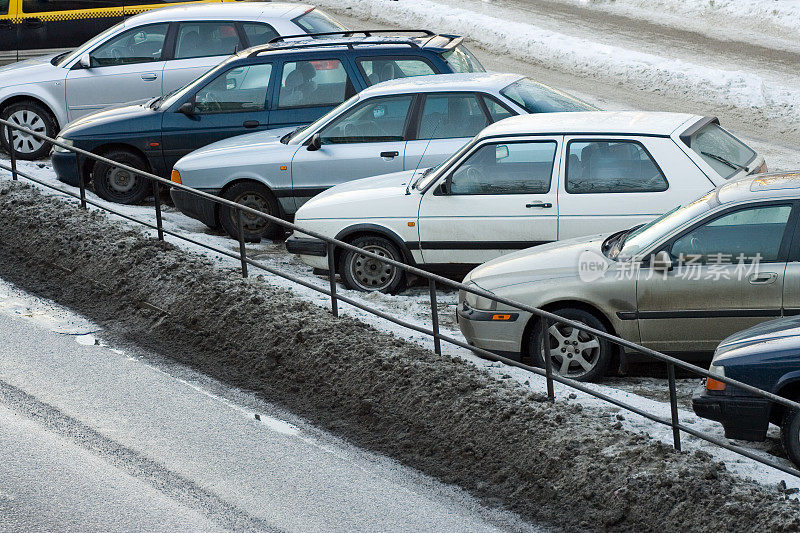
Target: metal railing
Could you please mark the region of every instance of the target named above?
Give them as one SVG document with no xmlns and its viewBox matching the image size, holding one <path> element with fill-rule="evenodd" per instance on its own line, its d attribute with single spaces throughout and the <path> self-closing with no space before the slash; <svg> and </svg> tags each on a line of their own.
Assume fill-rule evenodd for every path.
<svg viewBox="0 0 800 533">
<path fill-rule="evenodd" d="M 681 451 L 681 431 L 800 479 L 800 471 L 759 455 L 750 450 L 685 425 L 679 419 L 675 372 L 676 367 L 703 377 L 714 379 L 793 410 L 800 410 L 799 403 L 727 377 L 711 374 L 708 370 L 561 316 L 499 296 L 473 285 L 466 285 L 407 264 L 369 252 L 346 242 L 332 238 L 246 206 L 163 178 L 58 141 L 0 118 L 0 124 L 11 146 L 11 130 L 17 130 L 66 150 L 135 174 L 151 180 L 155 204 L 156 224 L 138 219 L 87 198 L 83 175 L 79 172 L 78 193 L 55 186 L 18 169 L 15 151 L 10 149 L 10 166 L 0 163 L 0 168 L 11 172 L 12 180 L 23 177 L 42 186 L 79 199 L 81 208 L 85 209 L 90 205 L 125 219 L 155 230 L 160 241 L 167 235 L 241 261 L 241 276 L 248 277 L 248 266 L 255 267 L 331 297 L 331 314 L 338 316 L 340 301 L 393 323 L 433 337 L 435 353 L 441 354 L 441 341 L 472 351 L 486 358 L 529 371 L 545 378 L 548 398 L 551 402 L 555 400 L 554 381 L 660 424 L 671 427 L 673 435 L 673 446 L 677 451 Z M 469 344 L 440 332 L 437 303 L 437 285 L 464 291 L 537 316 L 542 339 L 548 339 L 550 324 L 563 324 L 606 340 L 620 347 L 664 363 L 667 369 L 670 404 L 670 418 L 662 417 L 598 391 L 585 384 L 562 376 L 553 372 L 551 358 L 542 354 L 544 369 L 529 365 Z M 430 329 L 404 320 L 337 292 L 335 254 L 336 248 L 355 252 L 428 280 L 432 325 Z M 327 243 L 328 271 L 328 288 L 318 286 L 290 273 L 284 272 L 248 257 L 243 232 L 243 218 L 245 214 L 256 216 Z M 239 254 L 163 228 L 160 197 L 160 185 L 175 188 L 234 210 L 238 219 Z"/>
</svg>

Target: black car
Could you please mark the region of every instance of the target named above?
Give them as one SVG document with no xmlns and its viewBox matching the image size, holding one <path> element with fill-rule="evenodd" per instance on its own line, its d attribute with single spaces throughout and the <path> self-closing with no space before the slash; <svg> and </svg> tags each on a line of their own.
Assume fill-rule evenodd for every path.
<svg viewBox="0 0 800 533">
<path fill-rule="evenodd" d="M 58 140 L 123 163 L 169 178 L 172 167 L 183 156 L 203 146 L 230 137 L 260 130 L 295 127 L 310 123 L 370 85 L 397 78 L 444 73 L 485 71 L 480 62 L 461 44 L 462 38 L 451 35 L 438 35 L 426 30 L 407 30 L 422 35 L 409 37 L 379 36 L 384 30 L 321 33 L 298 36 L 306 40 L 286 40 L 293 36 L 276 38 L 269 44 L 253 47 L 236 54 L 191 83 L 162 98 L 99 112 L 74 121 L 61 131 Z M 144 199 L 149 191 L 148 183 L 108 165 L 95 164 L 67 150 L 55 148 L 52 155 L 53 165 L 60 180 L 76 186 L 81 172 L 86 183 L 93 179 L 96 193 L 105 199 L 121 203 L 135 203 Z"/>
<path fill-rule="evenodd" d="M 736 380 L 794 401 L 800 400 L 800 316 L 793 316 L 763 323 L 733 335 L 722 341 L 715 353 L 710 368 L 711 373 Z M 780 426 L 783 445 L 790 460 L 800 467 L 800 411 L 794 411 L 784 406 L 713 379 L 708 379 L 693 396 L 693 409 L 698 416 L 721 422 L 727 438 L 751 441 L 765 441 L 769 422 Z"/>
</svg>

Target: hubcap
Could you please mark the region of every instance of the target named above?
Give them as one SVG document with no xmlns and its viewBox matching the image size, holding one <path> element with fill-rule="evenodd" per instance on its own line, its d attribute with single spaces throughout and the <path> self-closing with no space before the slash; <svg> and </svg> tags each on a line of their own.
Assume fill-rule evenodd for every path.
<svg viewBox="0 0 800 533">
<path fill-rule="evenodd" d="M 578 378 L 587 374 L 597 365 L 600 354 L 600 345 L 598 337 L 563 324 L 553 324 L 548 330 L 549 349 L 548 353 L 554 369 L 562 376 L 573 378 Z"/>
<path fill-rule="evenodd" d="M 126 193 L 131 191 L 137 183 L 137 176 L 125 170 L 117 168 L 114 168 L 109 172 L 107 177 L 110 188 L 114 190 L 117 193 Z"/>
<path fill-rule="evenodd" d="M 390 286 L 399 273 L 395 267 L 373 258 L 360 254 L 353 256 L 350 265 L 350 270 L 352 277 L 361 289 L 368 291 L 378 291 L 383 290 Z M 395 259 L 389 250 L 379 245 L 370 245 L 362 248 L 367 251 L 389 259 Z"/>
<path fill-rule="evenodd" d="M 20 110 L 15 112 L 8 117 L 9 121 L 19 126 L 33 131 L 40 134 L 46 134 L 46 128 L 44 120 L 36 113 L 29 110 Z M 25 132 L 15 130 L 11 132 L 12 140 L 12 144 L 16 152 L 20 153 L 29 154 L 35 152 L 43 146 L 44 142 Z M 4 128 L 4 136 L 7 141 L 8 139 Z"/>
<path fill-rule="evenodd" d="M 241 195 L 234 200 L 237 203 L 242 204 L 250 208 L 270 214 L 269 205 L 265 198 L 258 194 L 254 193 L 246 193 Z M 269 223 L 268 219 L 246 212 L 242 212 L 242 219 L 243 229 L 246 231 L 261 232 Z M 231 210 L 231 216 L 234 227 L 238 227 L 238 210 Z"/>
</svg>

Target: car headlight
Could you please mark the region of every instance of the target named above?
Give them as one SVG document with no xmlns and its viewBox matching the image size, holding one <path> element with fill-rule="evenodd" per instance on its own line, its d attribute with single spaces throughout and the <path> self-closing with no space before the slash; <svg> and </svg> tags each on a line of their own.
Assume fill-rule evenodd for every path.
<svg viewBox="0 0 800 533">
<path fill-rule="evenodd" d="M 56 137 L 56 141 L 64 144 L 70 147 L 74 147 L 74 140 L 67 139 L 60 137 Z M 53 146 L 53 152 L 66 153 L 71 152 L 68 149 L 55 144 Z"/>
<path fill-rule="evenodd" d="M 489 298 L 464 291 L 464 301 L 471 309 L 493 311 L 497 309 L 497 302 Z"/>
<path fill-rule="evenodd" d="M 706 378 L 706 390 L 713 391 L 724 391 L 726 388 L 726 383 L 714 379 L 709 377 L 710 378 Z M 725 367 L 721 366 L 716 366 L 712 363 L 709 367 L 709 373 L 716 376 L 725 377 Z"/>
</svg>

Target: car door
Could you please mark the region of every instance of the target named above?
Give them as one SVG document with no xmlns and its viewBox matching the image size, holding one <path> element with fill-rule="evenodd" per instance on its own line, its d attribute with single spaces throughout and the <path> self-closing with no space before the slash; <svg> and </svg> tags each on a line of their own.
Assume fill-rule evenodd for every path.
<svg viewBox="0 0 800 533">
<path fill-rule="evenodd" d="M 19 43 L 22 55 L 34 56 L 36 51 L 57 50 L 76 47 L 108 28 L 123 20 L 123 8 L 121 0 L 94 0 L 90 2 L 78 2 L 71 0 L 21 0 L 20 28 Z"/>
<path fill-rule="evenodd" d="M 3 64 L 13 62 L 17 60 L 17 31 L 16 26 L 13 22 L 17 0 L 14 0 L 13 6 L 9 0 L 0 0 L 0 58 Z"/>
<path fill-rule="evenodd" d="M 175 24 L 174 50 L 164 67 L 162 88 L 165 94 L 186 84 L 199 77 L 211 68 L 217 65 L 227 58 L 236 51 L 247 47 L 240 33 L 236 23 L 232 21 L 187 21 Z"/>
<path fill-rule="evenodd" d="M 273 74 L 273 68 L 271 63 L 254 64 L 237 66 L 221 71 L 216 77 L 165 112 L 162 119 L 162 147 L 166 168 L 170 170 L 177 160 L 196 149 L 219 140 L 238 135 L 267 128 L 269 124 L 269 113 L 266 100 Z M 189 113 L 178 111 L 182 104 L 189 102 L 192 108 Z"/>
<path fill-rule="evenodd" d="M 557 179 L 560 163 L 560 136 L 545 136 L 532 139 L 502 140 L 487 140 L 477 145 L 451 170 L 424 193 L 421 199 L 417 224 L 422 257 L 426 264 L 477 264 L 492 259 L 510 251 L 556 240 L 558 227 Z"/>
<path fill-rule="evenodd" d="M 66 95 L 69 118 L 73 120 L 88 113 L 114 105 L 161 95 L 161 77 L 164 64 L 162 56 L 169 23 L 159 23 L 136 27 L 115 35 L 99 45 L 89 52 L 90 66 L 86 68 L 76 67 L 68 72 L 66 80 Z"/>
<path fill-rule="evenodd" d="M 314 54 L 301 61 L 284 61 L 280 67 L 281 72 L 275 87 L 271 110 L 271 127 L 278 128 L 309 124 L 361 90 L 363 86 L 352 71 L 352 67 L 348 61 L 341 60 L 334 54 Z"/>
<path fill-rule="evenodd" d="M 637 316 L 642 344 L 651 348 L 664 351 L 700 352 L 713 350 L 722 339 L 731 334 L 781 314 L 788 244 L 798 213 L 792 202 L 782 201 L 736 207 L 712 214 L 683 232 L 661 248 L 672 257 L 673 268 L 666 272 L 654 272 L 646 268 L 637 271 Z"/>
<path fill-rule="evenodd" d="M 419 116 L 411 138 L 406 145 L 404 166 L 406 170 L 431 167 L 439 164 L 455 152 L 491 122 L 489 115 L 476 93 L 455 93 L 431 93 L 420 95 Z"/>
<path fill-rule="evenodd" d="M 616 231 L 647 222 L 675 206 L 691 200 L 712 189 L 714 185 L 669 138 L 651 137 L 603 137 L 567 136 L 561 194 L 559 198 L 559 239 L 566 239 L 595 233 Z"/>
<path fill-rule="evenodd" d="M 324 126 L 318 132 L 321 144 L 318 150 L 312 150 L 302 147 L 295 153 L 292 163 L 292 178 L 294 194 L 297 207 L 321 191 L 339 183 L 356 179 L 403 170 L 403 158 L 411 108 L 415 95 L 397 95 L 372 98 L 358 104 Z"/>
</svg>

